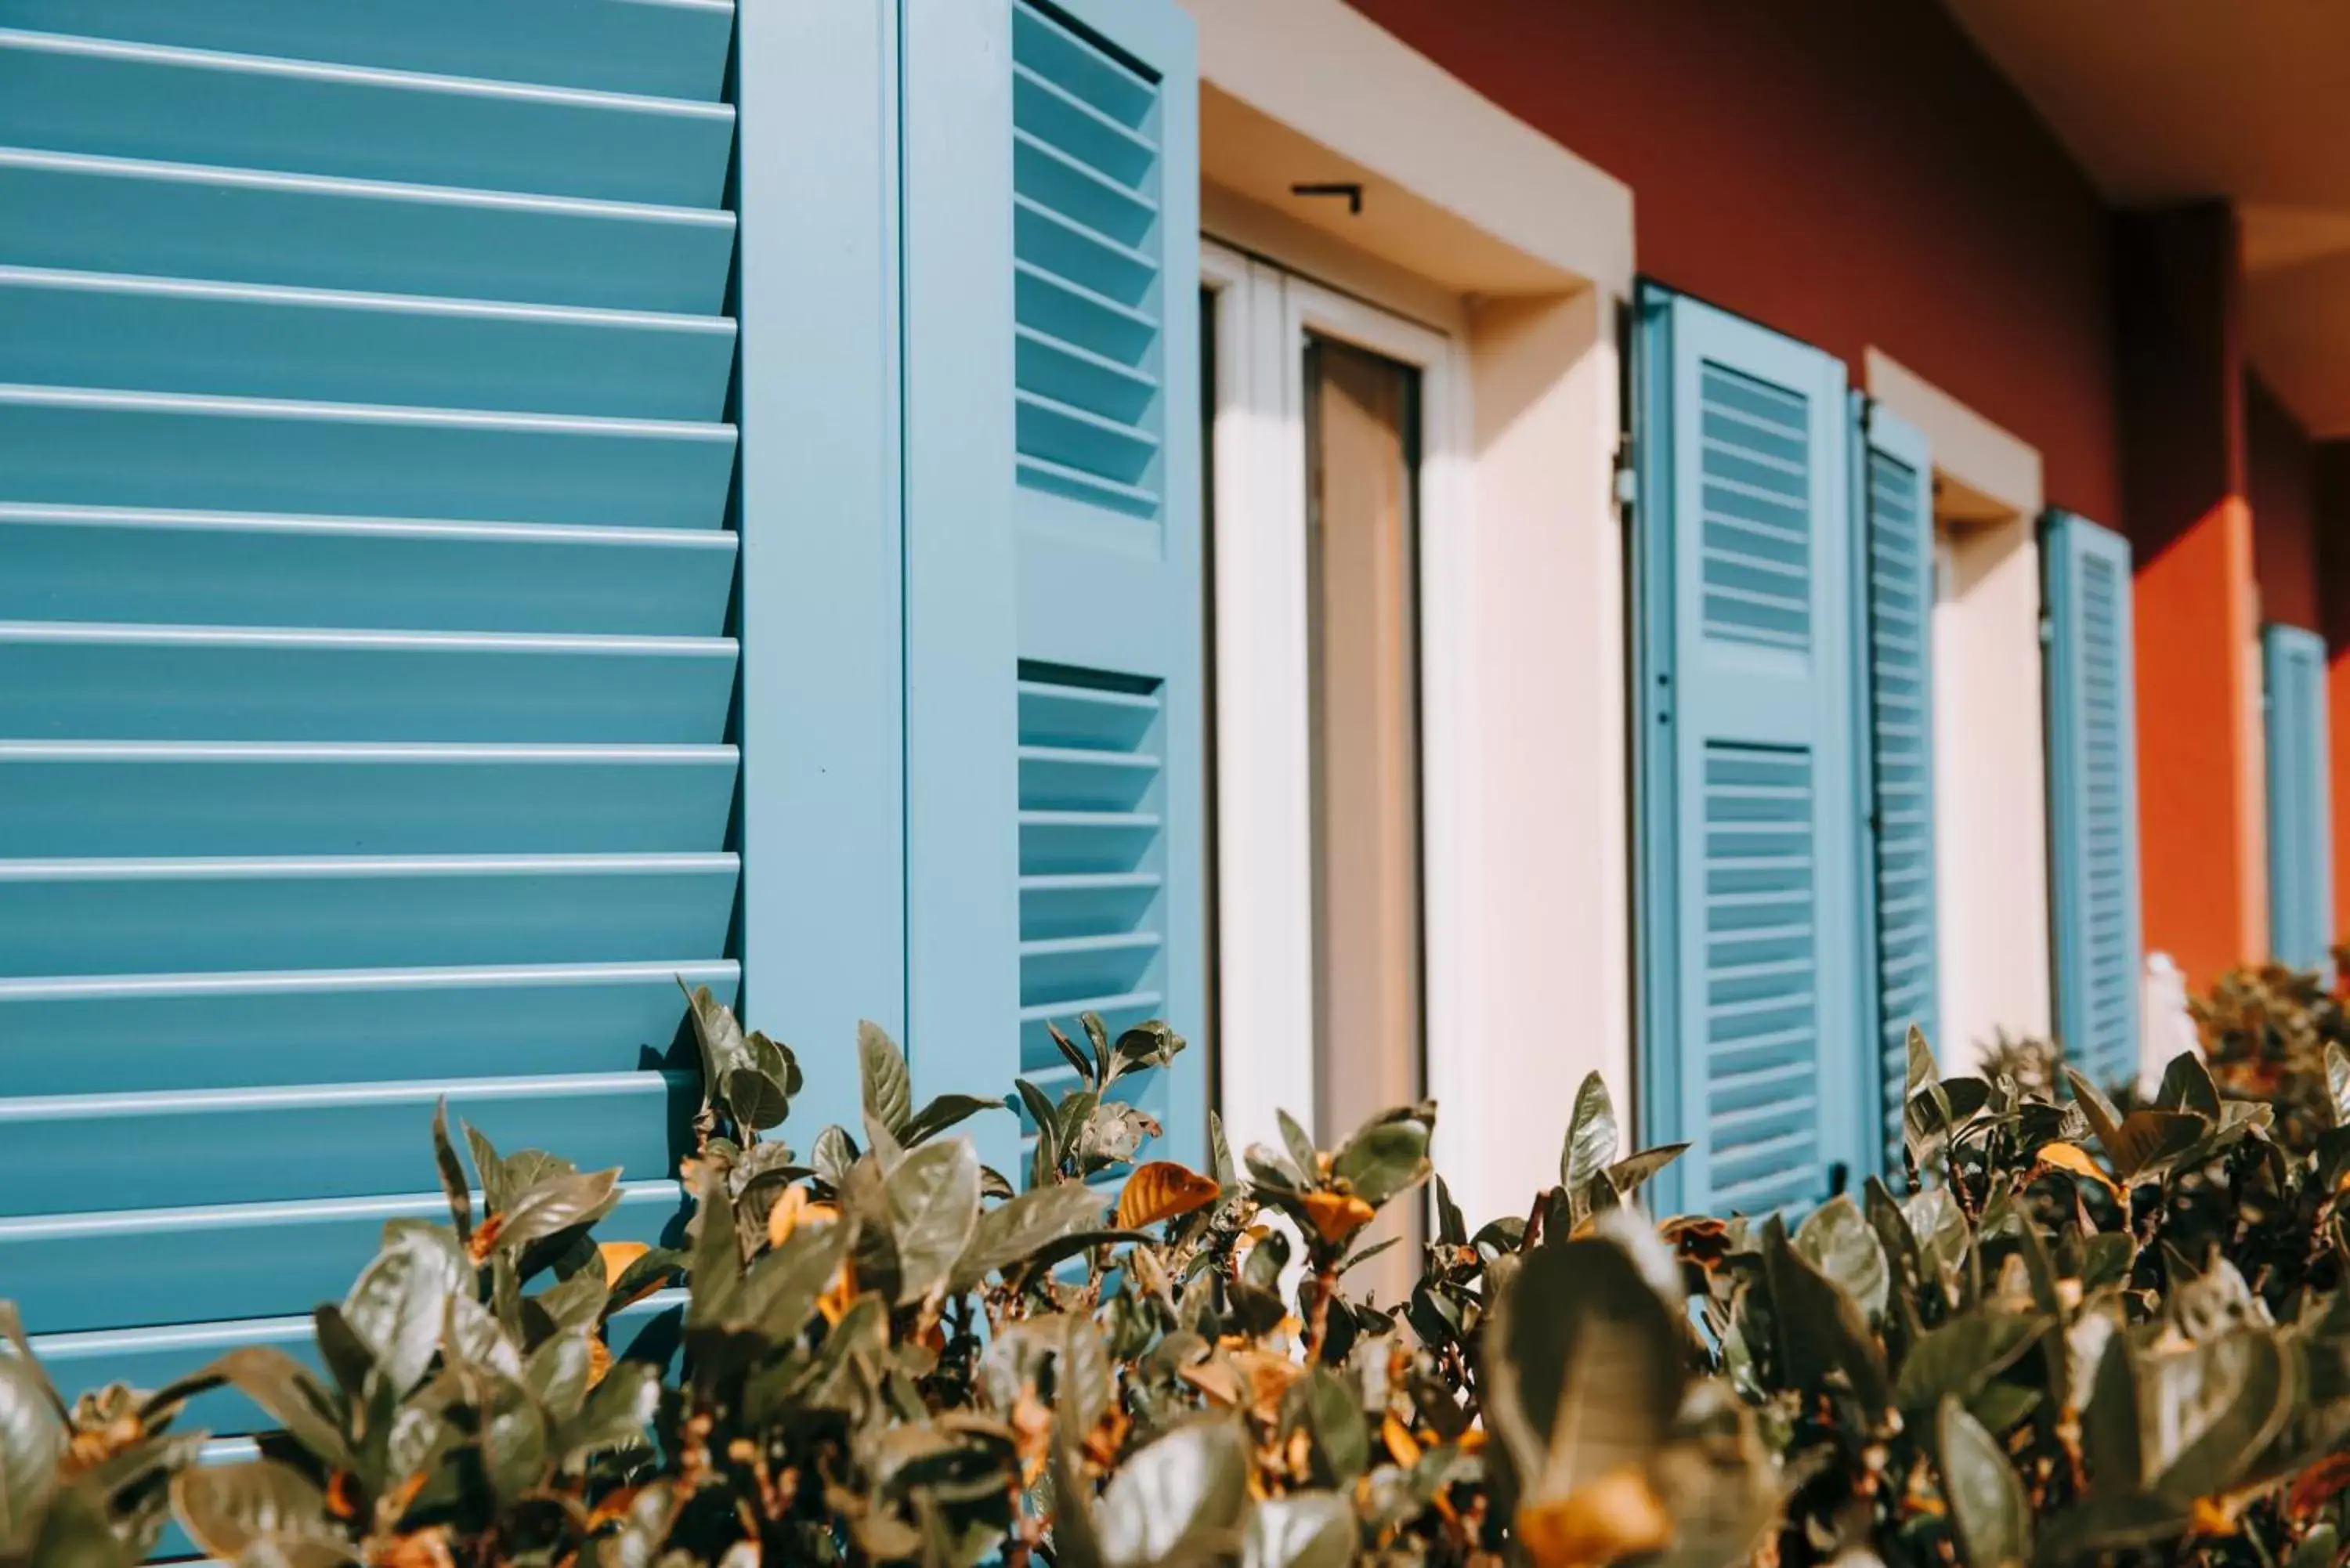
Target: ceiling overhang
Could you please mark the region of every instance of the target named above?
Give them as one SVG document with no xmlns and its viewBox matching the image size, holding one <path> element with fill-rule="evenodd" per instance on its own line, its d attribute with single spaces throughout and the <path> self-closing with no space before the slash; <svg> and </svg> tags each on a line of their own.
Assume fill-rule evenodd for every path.
<svg viewBox="0 0 2350 1568">
<path fill-rule="evenodd" d="M 2244 231 L 2246 344 L 2254 367 L 2314 436 L 2350 437 L 2350 4 L 2320 0 L 1946 0 L 1958 19 L 2032 103 L 2109 198 L 2125 206 L 2153 206 L 2222 196 L 2236 203 Z"/>
</svg>

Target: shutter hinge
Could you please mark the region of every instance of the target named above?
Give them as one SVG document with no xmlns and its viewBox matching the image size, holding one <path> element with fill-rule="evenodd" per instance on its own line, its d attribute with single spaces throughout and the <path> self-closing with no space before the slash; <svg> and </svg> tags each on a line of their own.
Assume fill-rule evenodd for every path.
<svg viewBox="0 0 2350 1568">
<path fill-rule="evenodd" d="M 2043 648 L 2053 647 L 2054 639 L 2054 624 L 2052 617 L 2043 612 L 2039 618 L 2038 625 L 2039 640 Z"/>
<path fill-rule="evenodd" d="M 1618 443 L 1613 477 L 1613 493 L 1615 502 L 1619 507 L 1627 509 L 1637 505 L 1638 499 L 1638 479 L 1634 456 L 1632 441 L 1627 438 Z"/>
</svg>

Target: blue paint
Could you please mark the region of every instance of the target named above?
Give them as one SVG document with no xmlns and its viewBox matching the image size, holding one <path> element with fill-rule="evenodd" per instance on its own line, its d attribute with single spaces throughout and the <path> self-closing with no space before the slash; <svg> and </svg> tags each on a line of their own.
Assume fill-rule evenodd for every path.
<svg viewBox="0 0 2350 1568">
<path fill-rule="evenodd" d="M 1679 296 L 1649 287 L 1640 300 L 1637 431 L 1643 475 L 1639 537 L 1641 905 L 1646 1134 L 1649 1140 L 1691 1142 L 1658 1204 L 1755 1213 L 1811 1203 L 1826 1194 L 1833 1167 L 1862 1158 L 1871 1068 L 1858 1044 L 1862 1023 L 1856 728 L 1848 428 L 1843 367 L 1827 355 Z"/>
<path fill-rule="evenodd" d="M 2047 669 L 2051 853 L 2058 1038 L 2074 1064 L 2101 1086 L 2137 1073 L 2141 945 L 2130 549 L 2121 535 L 2067 512 L 2051 511 L 2043 520 L 2044 611 L 2049 634 Z"/>
<path fill-rule="evenodd" d="M 2334 937 L 2326 645 L 2320 635 L 2294 627 L 2273 624 L 2263 628 L 2269 886 L 2272 951 L 2279 961 L 2306 970 L 2329 969 Z"/>
</svg>

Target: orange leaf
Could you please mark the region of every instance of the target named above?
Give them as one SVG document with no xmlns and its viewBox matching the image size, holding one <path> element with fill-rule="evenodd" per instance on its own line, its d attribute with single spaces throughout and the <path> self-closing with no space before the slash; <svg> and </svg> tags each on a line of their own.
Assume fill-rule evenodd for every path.
<svg viewBox="0 0 2350 1568">
<path fill-rule="evenodd" d="M 1152 1161 L 1137 1168 L 1125 1182 L 1117 1205 L 1115 1223 L 1119 1230 L 1132 1230 L 1193 1211 L 1215 1200 L 1221 1194 L 1220 1184 L 1173 1161 Z"/>
<path fill-rule="evenodd" d="M 2297 1521 L 2309 1518 L 2346 1488 L 2350 1488 L 2350 1453 L 2334 1453 L 2315 1462 L 2296 1476 L 2288 1490 L 2286 1504 L 2288 1515 Z"/>
<path fill-rule="evenodd" d="M 2037 1160 L 2040 1167 L 2060 1170 L 2095 1181 L 2107 1189 L 2119 1201 L 2123 1197 L 2122 1189 L 2085 1150 L 2071 1143 L 2054 1142 L 2043 1146 L 2038 1152 Z"/>
<path fill-rule="evenodd" d="M 1399 1466 L 1409 1469 L 1418 1463 L 1422 1452 L 1419 1443 L 1401 1421 L 1390 1411 L 1384 1418 L 1381 1428 L 1384 1443 L 1390 1455 Z"/>
<path fill-rule="evenodd" d="M 590 1388 L 597 1386 L 608 1373 L 613 1360 L 609 1347 L 601 1338 L 590 1336 L 589 1341 L 589 1360 L 588 1385 Z"/>
<path fill-rule="evenodd" d="M 608 1289 L 618 1284 L 629 1267 L 649 1251 L 648 1244 L 639 1242 L 619 1241 L 599 1243 L 598 1251 L 606 1274 Z"/>
<path fill-rule="evenodd" d="M 1303 1202 L 1315 1230 L 1326 1242 L 1341 1242 L 1373 1218 L 1376 1211 L 1369 1203 L 1357 1196 L 1317 1189 L 1305 1195 Z"/>
<path fill-rule="evenodd" d="M 1663 1550 L 1673 1539 L 1672 1522 L 1640 1467 L 1627 1464 L 1601 1476 L 1564 1499 L 1523 1503 L 1514 1516 L 1518 1539 L 1538 1568 L 1593 1568 L 1627 1556 Z"/>
</svg>

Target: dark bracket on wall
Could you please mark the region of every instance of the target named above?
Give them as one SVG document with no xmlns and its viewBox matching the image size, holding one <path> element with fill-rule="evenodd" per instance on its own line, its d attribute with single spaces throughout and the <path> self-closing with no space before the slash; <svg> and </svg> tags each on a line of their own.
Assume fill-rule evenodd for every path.
<svg viewBox="0 0 2350 1568">
<path fill-rule="evenodd" d="M 1291 191 L 1293 195 L 1303 197 L 1343 197 L 1348 202 L 1349 215 L 1359 215 L 1363 206 L 1363 188 L 1359 182 L 1304 182 L 1292 184 Z"/>
</svg>

